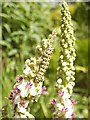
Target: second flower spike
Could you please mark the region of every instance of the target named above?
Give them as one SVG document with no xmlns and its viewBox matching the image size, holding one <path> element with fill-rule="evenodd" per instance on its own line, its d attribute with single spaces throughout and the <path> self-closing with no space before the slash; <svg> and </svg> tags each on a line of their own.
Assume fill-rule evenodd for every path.
<svg viewBox="0 0 90 120">
<path fill-rule="evenodd" d="M 29 113 L 31 112 L 30 109 L 33 104 L 38 101 L 38 100 L 42 93 L 43 94 L 47 94 L 46 89 L 46 88 L 43 84 L 44 80 L 44 76 L 49 64 L 50 59 L 53 52 L 53 50 L 52 43 L 57 34 L 56 31 L 53 31 L 52 34 L 49 35 L 48 39 L 44 39 L 42 40 L 42 44 L 41 46 L 37 46 L 37 53 L 36 57 L 29 59 L 28 58 L 25 62 L 25 68 L 22 75 L 18 76 L 16 79 L 16 80 L 13 90 L 10 95 L 8 99 L 12 101 L 12 103 L 14 110 L 14 118 L 33 118 L 35 117 L 31 114 Z"/>
</svg>

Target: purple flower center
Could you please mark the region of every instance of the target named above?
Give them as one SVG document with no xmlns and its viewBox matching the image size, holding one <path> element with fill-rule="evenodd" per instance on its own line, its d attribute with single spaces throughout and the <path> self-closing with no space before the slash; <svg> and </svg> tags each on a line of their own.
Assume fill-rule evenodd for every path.
<svg viewBox="0 0 90 120">
<path fill-rule="evenodd" d="M 54 108 L 50 110 L 52 111 L 50 112 L 54 112 L 53 113 L 57 110 Z"/>
<path fill-rule="evenodd" d="M 10 100 L 13 100 L 13 98 L 11 97 L 7 98 Z"/>
<path fill-rule="evenodd" d="M 66 113 L 67 111 L 68 113 L 68 108 L 63 107 L 61 111 Z"/>
<path fill-rule="evenodd" d="M 21 101 L 20 103 L 20 107 L 26 108 L 25 107 L 25 101 Z"/>
<path fill-rule="evenodd" d="M 75 105 L 78 103 L 74 100 L 71 100 L 72 104 Z"/>
<path fill-rule="evenodd" d="M 24 77 L 20 76 L 16 78 L 17 82 L 20 82 L 23 78 Z"/>
<path fill-rule="evenodd" d="M 33 84 L 31 82 L 27 82 L 26 88 L 29 89 L 30 89 Z"/>
<path fill-rule="evenodd" d="M 14 94 L 12 91 L 10 94 L 10 97 L 7 99 L 12 100 L 13 100 Z"/>
<path fill-rule="evenodd" d="M 75 118 L 75 114 L 73 112 L 71 115 L 72 118 Z"/>
<path fill-rule="evenodd" d="M 60 91 L 59 90 L 58 95 L 62 97 L 64 95 L 64 91 Z"/>
<path fill-rule="evenodd" d="M 10 97 L 13 97 L 13 92 L 11 92 Z"/>
<path fill-rule="evenodd" d="M 54 99 L 50 101 L 50 103 L 51 105 L 55 105 L 56 104 L 56 100 Z"/>
<path fill-rule="evenodd" d="M 14 93 L 18 94 L 20 91 L 17 87 L 17 85 L 14 89 Z"/>
<path fill-rule="evenodd" d="M 42 94 L 47 94 L 46 89 L 46 87 L 44 85 L 42 88 L 42 92 L 41 90 Z"/>
</svg>

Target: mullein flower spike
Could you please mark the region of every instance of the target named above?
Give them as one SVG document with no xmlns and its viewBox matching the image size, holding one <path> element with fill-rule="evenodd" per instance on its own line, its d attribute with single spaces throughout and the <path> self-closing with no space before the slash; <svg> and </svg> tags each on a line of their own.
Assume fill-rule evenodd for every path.
<svg viewBox="0 0 90 120">
<path fill-rule="evenodd" d="M 73 112 L 73 108 L 76 103 L 75 100 L 71 100 L 72 92 L 73 92 L 73 88 L 75 84 L 75 79 L 74 74 L 75 76 L 75 70 L 74 63 L 76 55 L 75 52 L 75 39 L 73 30 L 73 26 L 71 22 L 71 17 L 67 3 L 65 1 L 62 3 L 61 12 L 61 18 L 62 16 L 61 25 L 61 32 L 60 49 L 60 55 L 58 63 L 59 63 L 59 67 L 57 69 L 58 72 L 57 73 L 58 79 L 55 87 L 56 87 L 57 94 L 58 96 L 57 100 L 52 100 L 52 103 L 50 100 L 50 102 L 53 106 L 54 109 L 53 114 L 55 118 L 74 118 L 75 116 L 75 114 Z M 53 101 L 57 101 L 58 102 L 53 102 Z"/>
<path fill-rule="evenodd" d="M 56 31 L 53 31 L 52 34 L 49 35 L 48 39 L 44 39 L 42 40 L 42 44 L 41 46 L 37 46 L 37 50 L 36 53 L 37 53 L 36 57 L 29 59 L 28 58 L 25 62 L 25 68 L 22 75 L 17 77 L 16 80 L 16 84 L 15 82 L 14 88 L 9 97 L 9 100 L 13 100 L 12 101 L 14 108 L 14 118 L 33 118 L 35 117 L 31 114 L 30 113 L 30 108 L 34 102 L 37 102 L 42 93 L 43 94 L 47 94 L 46 89 L 46 88 L 47 87 L 43 86 L 44 76 L 49 64 L 50 59 L 53 52 L 53 50 L 52 43 L 54 39 L 56 36 Z"/>
</svg>

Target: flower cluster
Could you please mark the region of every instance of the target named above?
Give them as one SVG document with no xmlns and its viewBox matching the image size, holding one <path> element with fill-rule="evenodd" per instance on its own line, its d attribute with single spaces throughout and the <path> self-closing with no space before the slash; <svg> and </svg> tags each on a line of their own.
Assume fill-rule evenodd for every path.
<svg viewBox="0 0 90 120">
<path fill-rule="evenodd" d="M 73 26 L 71 22 L 71 17 L 68 6 L 66 2 L 64 2 L 62 3 L 61 12 L 62 19 L 61 22 L 61 33 L 60 48 L 61 46 L 60 51 L 60 55 L 58 63 L 59 63 L 59 67 L 57 68 L 58 74 L 57 72 L 58 76 L 58 79 L 56 85 L 56 90 L 58 95 L 58 99 L 56 100 L 51 100 L 51 104 L 53 105 L 53 115 L 57 118 L 63 117 L 64 118 L 74 118 L 75 116 L 75 114 L 73 112 L 73 107 L 76 103 L 74 99 L 73 101 L 71 98 L 73 90 L 73 88 L 75 84 L 74 80 L 75 80 L 74 74 L 75 76 L 75 70 L 74 63 L 76 55 L 75 52 L 75 39 L 73 30 Z"/>
<path fill-rule="evenodd" d="M 30 108 L 35 101 L 36 103 L 39 98 L 41 94 L 47 94 L 46 89 L 46 88 L 43 84 L 44 79 L 44 75 L 46 71 L 46 70 L 48 67 L 51 56 L 53 52 L 53 48 L 51 44 L 53 41 L 53 40 L 56 36 L 56 31 L 53 31 L 52 34 L 49 35 L 48 39 L 44 39 L 42 40 L 42 44 L 41 46 L 37 46 L 37 50 L 36 53 L 37 53 L 36 57 L 29 59 L 26 60 L 25 64 L 25 68 L 22 75 L 18 76 L 16 79 L 16 80 L 13 90 L 10 95 L 8 99 L 11 100 L 14 107 L 14 118 L 33 118 L 35 117 L 31 114 L 30 113 Z"/>
</svg>

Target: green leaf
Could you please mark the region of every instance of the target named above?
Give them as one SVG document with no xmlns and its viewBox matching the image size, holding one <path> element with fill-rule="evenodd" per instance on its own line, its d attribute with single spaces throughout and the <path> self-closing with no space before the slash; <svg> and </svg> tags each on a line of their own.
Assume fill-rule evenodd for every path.
<svg viewBox="0 0 90 120">
<path fill-rule="evenodd" d="M 8 51 L 8 55 L 11 56 L 15 55 L 18 51 L 16 50 L 18 49 L 12 49 L 9 53 Z"/>
<path fill-rule="evenodd" d="M 4 26 L 6 29 L 9 34 L 11 32 L 10 27 L 8 24 L 4 24 Z"/>
<path fill-rule="evenodd" d="M 5 46 L 8 48 L 11 48 L 11 45 L 6 41 L 2 40 L 1 42 L 0 40 L 0 45 Z"/>
</svg>

